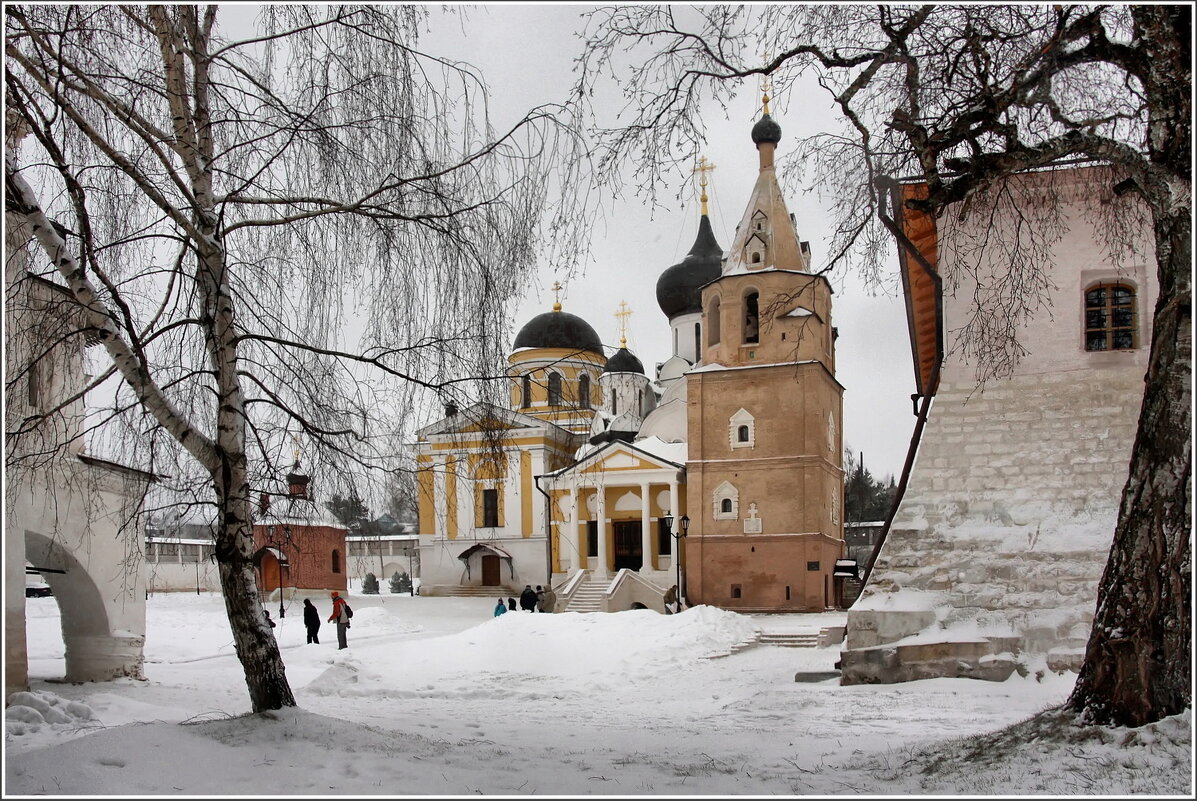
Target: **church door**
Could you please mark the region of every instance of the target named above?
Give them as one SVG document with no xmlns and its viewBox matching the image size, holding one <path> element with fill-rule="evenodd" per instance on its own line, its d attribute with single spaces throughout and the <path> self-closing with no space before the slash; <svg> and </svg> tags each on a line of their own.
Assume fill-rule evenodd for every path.
<svg viewBox="0 0 1197 801">
<path fill-rule="evenodd" d="M 482 567 L 482 586 L 499 586 L 501 582 L 500 577 L 500 558 L 496 555 L 484 555 L 481 557 Z"/>
<path fill-rule="evenodd" d="M 639 520 L 633 521 L 613 521 L 614 545 L 614 569 L 619 570 L 625 568 L 637 571 L 641 569 L 643 562 L 642 539 L 642 526 Z"/>
</svg>

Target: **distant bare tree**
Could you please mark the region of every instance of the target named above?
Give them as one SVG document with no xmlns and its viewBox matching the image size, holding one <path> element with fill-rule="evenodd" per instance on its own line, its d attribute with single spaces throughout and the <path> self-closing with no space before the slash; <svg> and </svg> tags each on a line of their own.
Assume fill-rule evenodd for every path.
<svg viewBox="0 0 1197 801">
<path fill-rule="evenodd" d="M 484 82 L 472 67 L 419 50 L 427 10 L 415 5 L 328 7 L 265 5 L 253 23 L 234 6 L 6 5 L 6 106 L 30 130 L 20 154 L 6 159 L 6 210 L 25 223 L 44 258 L 39 271 L 65 285 L 82 321 L 109 360 L 108 372 L 120 382 L 82 437 L 113 430 L 126 458 L 171 478 L 171 489 L 187 501 L 208 504 L 217 523 L 215 552 L 234 641 L 255 711 L 295 705 L 278 647 L 260 611 L 252 561 L 251 493 L 280 484 L 296 434 L 301 437 L 305 469 L 345 493 L 354 487 L 332 479 L 395 467 L 412 414 L 431 399 L 461 396 L 480 378 L 502 379 L 500 346 L 508 326 L 506 310 L 544 258 L 568 271 L 586 247 L 573 223 L 585 218 L 555 191 L 571 185 L 585 160 L 559 158 L 574 142 L 551 108 L 534 108 L 504 131 L 491 130 Z M 33 415 L 8 438 L 43 436 L 46 416 Z M 237 26 L 250 32 L 237 41 L 228 36 Z"/>
<path fill-rule="evenodd" d="M 999 240 L 974 237 L 972 254 L 999 248 L 1009 268 L 997 275 L 976 268 L 980 289 L 972 318 L 956 340 L 981 365 L 980 380 L 1010 372 L 1021 352 L 1013 332 L 1044 303 L 1043 253 L 1056 235 L 1059 205 L 1046 195 L 1025 208 L 1010 176 L 1077 158 L 1108 164 L 1116 177 L 1092 188 L 1106 202 L 1106 246 L 1114 261 L 1132 245 L 1125 235 L 1145 212 L 1153 224 L 1160 290 L 1139 427 L 1085 663 L 1069 706 L 1092 720 L 1136 726 L 1179 712 L 1191 704 L 1191 561 L 1191 8 L 1185 5 L 1079 6 L 818 5 L 759 6 L 621 6 L 592 12 L 575 95 L 584 100 L 608 73 L 620 83 L 631 110 L 630 123 L 603 131 L 597 162 L 608 180 L 632 163 L 642 191 L 654 192 L 663 173 L 693 164 L 705 132 L 699 107 L 712 100 L 725 104 L 745 81 L 767 75 L 780 102 L 809 102 L 791 94 L 800 77 L 814 73 L 845 121 L 844 131 L 807 140 L 793 161 L 813 165 L 815 181 L 833 194 L 837 226 L 827 265 L 852 264 L 876 278 L 901 231 L 893 219 L 894 178 L 912 176 L 926 183 L 927 197 L 907 200 L 908 208 L 934 215 L 939 226 L 964 226 L 989 214 L 1003 214 L 1012 226 L 1033 218 L 1040 234 Z"/>
</svg>

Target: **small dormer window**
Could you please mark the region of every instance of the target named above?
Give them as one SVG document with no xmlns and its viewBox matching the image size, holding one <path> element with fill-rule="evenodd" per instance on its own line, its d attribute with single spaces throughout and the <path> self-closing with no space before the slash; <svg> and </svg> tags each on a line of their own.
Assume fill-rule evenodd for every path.
<svg viewBox="0 0 1197 801">
<path fill-rule="evenodd" d="M 762 259 L 762 254 L 758 251 L 751 253 L 751 263 L 756 264 L 761 263 Z"/>
</svg>

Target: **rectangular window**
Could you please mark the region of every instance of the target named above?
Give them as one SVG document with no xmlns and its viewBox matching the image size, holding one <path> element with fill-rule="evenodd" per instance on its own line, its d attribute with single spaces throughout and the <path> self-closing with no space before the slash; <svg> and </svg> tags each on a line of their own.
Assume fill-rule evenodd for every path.
<svg viewBox="0 0 1197 801">
<path fill-rule="evenodd" d="M 669 527 L 664 519 L 658 519 L 658 555 L 668 555 L 672 553 L 672 543 L 673 539 Z"/>
<path fill-rule="evenodd" d="M 742 597 L 741 586 L 742 585 L 736 584 L 731 585 L 730 596 L 733 599 L 739 599 Z"/>
<path fill-rule="evenodd" d="M 598 557 L 598 521 L 587 521 L 587 557 Z"/>
<path fill-rule="evenodd" d="M 483 489 L 483 527 L 493 528 L 499 526 L 498 517 L 498 493 L 497 489 Z"/>
<path fill-rule="evenodd" d="M 154 561 L 154 552 L 155 544 L 152 542 L 146 542 L 145 547 L 145 554 L 147 561 Z"/>
<path fill-rule="evenodd" d="M 158 544 L 159 561 L 177 561 L 179 554 L 179 543 L 162 542 Z"/>
<path fill-rule="evenodd" d="M 181 557 L 181 561 L 185 563 L 194 563 L 200 560 L 200 545 L 182 545 Z"/>
<path fill-rule="evenodd" d="M 787 601 L 791 600 L 791 588 L 788 584 L 785 588 L 785 600 Z"/>
<path fill-rule="evenodd" d="M 820 570 L 820 561 L 807 561 L 807 570 L 812 572 L 816 572 Z"/>
</svg>

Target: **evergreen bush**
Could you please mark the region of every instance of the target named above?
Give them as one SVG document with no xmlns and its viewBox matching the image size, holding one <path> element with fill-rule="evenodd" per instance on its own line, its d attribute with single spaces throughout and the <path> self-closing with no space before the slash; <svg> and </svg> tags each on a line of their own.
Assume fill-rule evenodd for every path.
<svg viewBox="0 0 1197 801">
<path fill-rule="evenodd" d="M 380 590 L 379 582 L 376 576 L 372 573 L 367 573 L 363 581 L 362 588 L 362 594 L 379 594 Z"/>
</svg>

